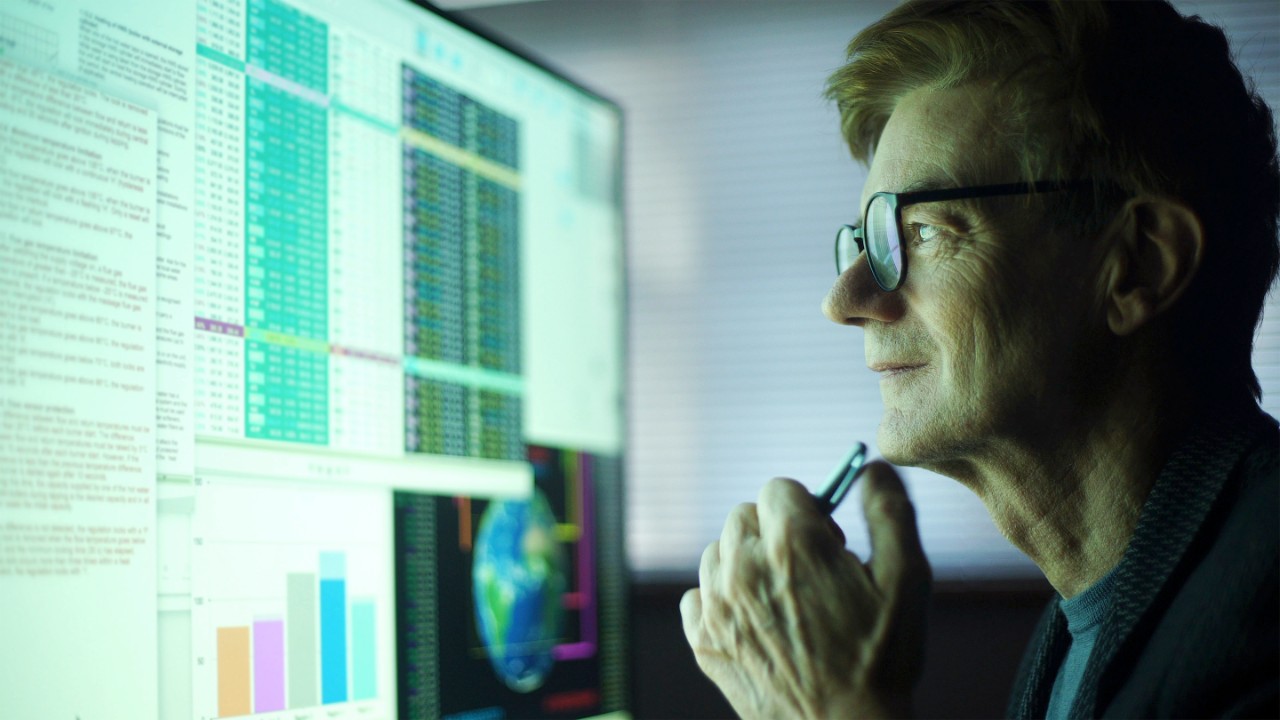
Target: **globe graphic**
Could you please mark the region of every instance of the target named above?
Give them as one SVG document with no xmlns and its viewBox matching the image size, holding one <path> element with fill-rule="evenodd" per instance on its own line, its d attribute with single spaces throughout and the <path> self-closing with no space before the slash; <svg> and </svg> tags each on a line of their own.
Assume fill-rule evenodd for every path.
<svg viewBox="0 0 1280 720">
<path fill-rule="evenodd" d="M 544 495 L 536 490 L 529 500 L 498 500 L 490 503 L 481 517 L 474 545 L 473 568 L 473 595 L 477 626 L 495 674 L 511 689 L 524 694 L 542 686 L 554 664 L 553 649 L 559 637 L 564 613 L 561 597 L 567 586 L 565 554 L 555 537 L 556 520 Z"/>
</svg>

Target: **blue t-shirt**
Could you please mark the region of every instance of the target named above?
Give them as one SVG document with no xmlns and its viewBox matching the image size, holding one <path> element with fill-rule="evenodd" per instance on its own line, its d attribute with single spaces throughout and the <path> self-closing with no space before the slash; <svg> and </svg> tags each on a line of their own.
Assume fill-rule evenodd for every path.
<svg viewBox="0 0 1280 720">
<path fill-rule="evenodd" d="M 1065 616 L 1071 638 L 1069 650 L 1059 670 L 1052 689 L 1047 711 L 1047 720 L 1066 720 L 1079 691 L 1089 657 L 1095 644 L 1110 602 L 1116 571 L 1112 569 L 1094 584 L 1074 597 L 1059 600 L 1059 607 Z"/>
</svg>

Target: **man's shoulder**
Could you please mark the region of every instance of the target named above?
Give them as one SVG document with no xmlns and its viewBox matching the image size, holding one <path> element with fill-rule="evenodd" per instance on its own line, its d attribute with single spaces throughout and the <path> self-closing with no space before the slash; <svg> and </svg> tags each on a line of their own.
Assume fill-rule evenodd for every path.
<svg viewBox="0 0 1280 720">
<path fill-rule="evenodd" d="M 1247 493 L 1251 487 L 1261 496 L 1257 499 L 1275 501 L 1280 495 L 1280 427 L 1275 418 L 1263 413 L 1258 422 L 1256 442 L 1245 454 L 1241 461 L 1238 472 L 1243 488 Z"/>
<path fill-rule="evenodd" d="M 1251 442 L 1238 457 L 1232 472 L 1213 510 L 1205 520 L 1199 544 L 1205 545 L 1200 566 L 1230 568 L 1247 576 L 1262 574 L 1275 578 L 1280 567 L 1280 442 L 1280 429 L 1272 417 L 1260 413 L 1260 419 L 1251 428 Z M 1191 560 L 1195 560 L 1197 555 L 1193 550 Z"/>
<path fill-rule="evenodd" d="M 1274 419 L 1256 411 L 1206 418 L 1165 468 L 1144 508 L 1138 529 L 1120 566 L 1111 608 L 1086 672 L 1089 687 L 1083 687 L 1085 715 L 1128 717 L 1280 716 L 1280 527 L 1280 432 Z M 1043 716 L 1057 667 L 1067 647 L 1066 623 L 1054 602 L 1049 604 L 1025 656 L 1009 707 L 1010 717 Z"/>
<path fill-rule="evenodd" d="M 1148 639 L 1130 653 L 1131 673 L 1108 710 L 1159 716 L 1182 715 L 1209 716 L 1268 713 L 1275 707 L 1280 686 L 1280 432 L 1271 418 L 1263 415 L 1267 422 L 1251 423 L 1249 444 L 1233 453 L 1231 473 L 1186 554 L 1163 587 L 1163 598 L 1150 607 Z"/>
<path fill-rule="evenodd" d="M 1258 592 L 1268 589 L 1274 599 L 1280 579 L 1280 432 L 1271 416 L 1260 414 L 1243 430 L 1248 439 L 1227 461 L 1232 464 L 1228 476 L 1177 569 L 1169 579 L 1170 613 L 1197 614 L 1200 626 L 1248 621 L 1247 616 L 1258 616 L 1257 608 L 1244 616 L 1225 611 L 1228 604 L 1256 601 Z M 1274 625 L 1278 613 L 1268 611 L 1267 618 Z"/>
<path fill-rule="evenodd" d="M 1250 442 L 1236 460 L 1232 474 L 1224 487 L 1214 512 L 1206 521 L 1204 531 L 1210 535 L 1210 542 L 1256 553 L 1269 548 L 1274 553 L 1280 543 L 1280 435 L 1280 428 L 1271 416 L 1259 413 L 1259 417 L 1249 428 Z M 1221 518 L 1215 523 L 1215 515 Z M 1242 551 L 1241 556 L 1250 554 Z"/>
<path fill-rule="evenodd" d="M 1269 585 L 1274 597 L 1280 574 L 1280 433 L 1272 420 L 1270 427 L 1258 432 L 1253 443 L 1240 456 L 1212 511 L 1206 518 L 1197 538 L 1184 559 L 1185 574 L 1175 597 L 1190 603 L 1189 611 L 1203 609 L 1214 617 L 1226 621 L 1244 619 L 1221 611 L 1212 611 L 1237 596 L 1251 596 Z M 1266 613 L 1273 622 L 1277 612 Z"/>
</svg>

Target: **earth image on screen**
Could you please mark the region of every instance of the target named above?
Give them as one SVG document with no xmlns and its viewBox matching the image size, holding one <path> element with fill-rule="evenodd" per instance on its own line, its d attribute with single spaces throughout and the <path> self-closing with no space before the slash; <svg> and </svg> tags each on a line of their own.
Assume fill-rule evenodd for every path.
<svg viewBox="0 0 1280 720">
<path fill-rule="evenodd" d="M 564 550 L 555 537 L 556 520 L 544 495 L 536 489 L 528 500 L 495 500 L 488 505 L 480 520 L 474 546 L 472 577 L 474 605 L 477 628 L 495 673 L 512 690 L 526 694 L 542 686 L 554 664 L 553 649 L 559 640 L 564 614 L 562 596 L 567 586 L 567 564 Z"/>
</svg>

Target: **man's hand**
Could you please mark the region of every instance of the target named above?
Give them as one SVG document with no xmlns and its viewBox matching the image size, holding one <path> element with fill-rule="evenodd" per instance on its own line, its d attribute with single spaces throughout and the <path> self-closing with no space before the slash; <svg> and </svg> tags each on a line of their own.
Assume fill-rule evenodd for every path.
<svg viewBox="0 0 1280 720">
<path fill-rule="evenodd" d="M 922 669 L 925 614 L 932 573 L 922 552 L 912 506 L 899 477 L 887 463 L 869 463 L 861 478 L 863 503 L 872 545 L 872 557 L 866 564 L 843 547 L 844 537 L 803 486 L 791 479 L 774 479 L 761 490 L 758 505 L 742 504 L 729 515 L 722 538 L 706 548 L 700 565 L 699 588 L 687 591 L 681 601 L 684 630 L 701 668 L 716 684 L 743 718 L 897 717 L 910 715 L 911 693 Z"/>
</svg>

